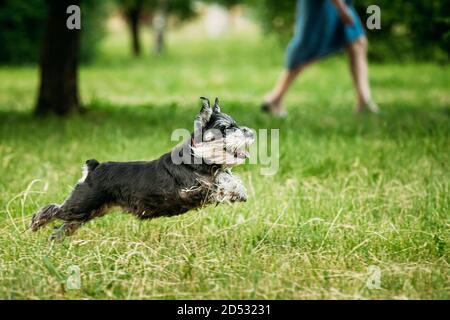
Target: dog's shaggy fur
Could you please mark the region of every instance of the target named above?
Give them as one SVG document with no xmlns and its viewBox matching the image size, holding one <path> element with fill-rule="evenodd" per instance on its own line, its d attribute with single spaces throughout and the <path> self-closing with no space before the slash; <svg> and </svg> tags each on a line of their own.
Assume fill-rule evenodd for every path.
<svg viewBox="0 0 450 320">
<path fill-rule="evenodd" d="M 53 233 L 52 238 L 70 235 L 85 222 L 108 213 L 107 209 L 113 206 L 118 206 L 142 219 L 181 214 L 208 204 L 242 201 L 247 201 L 245 189 L 240 180 L 231 173 L 231 167 L 243 163 L 248 156 L 247 149 L 254 139 L 251 129 L 238 126 L 230 116 L 221 112 L 217 98 L 212 108 L 208 99 L 202 98 L 203 102 L 201 110 L 194 122 L 194 130 L 190 139 L 154 161 L 127 162 L 108 162 L 100 163 L 94 159 L 86 161 L 82 177 L 75 186 L 70 196 L 61 205 L 51 204 L 44 207 L 32 217 L 31 230 L 36 231 L 53 220 L 59 219 L 65 222 Z M 174 157 L 184 159 L 181 163 L 174 162 Z"/>
</svg>

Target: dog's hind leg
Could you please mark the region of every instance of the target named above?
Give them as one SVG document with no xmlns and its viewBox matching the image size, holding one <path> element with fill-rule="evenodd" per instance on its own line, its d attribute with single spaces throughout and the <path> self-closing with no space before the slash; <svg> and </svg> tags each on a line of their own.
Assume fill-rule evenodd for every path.
<svg viewBox="0 0 450 320">
<path fill-rule="evenodd" d="M 63 220 L 63 224 L 53 232 L 52 239 L 61 238 L 64 236 L 73 234 L 82 224 L 98 216 L 102 215 L 107 207 L 103 193 L 85 183 L 78 183 L 73 190 L 70 196 L 66 199 L 62 205 L 51 204 L 43 208 L 37 213 L 33 215 L 31 225 L 32 231 L 36 231 L 50 222 L 56 219 Z"/>
<path fill-rule="evenodd" d="M 55 234 L 70 235 L 74 233 L 77 228 L 87 221 L 101 214 L 105 207 L 106 198 L 104 192 L 99 188 L 92 184 L 90 180 L 90 175 L 99 165 L 98 161 L 92 159 L 87 161 L 83 171 L 83 176 L 75 186 L 70 196 L 66 199 L 62 205 L 51 204 L 43 207 L 40 211 L 33 215 L 30 228 L 34 231 L 36 231 L 56 218 L 65 221 Z"/>
<path fill-rule="evenodd" d="M 69 198 L 61 205 L 60 210 L 56 213 L 55 217 L 65 222 L 57 229 L 52 233 L 52 238 L 60 238 L 64 236 L 72 235 L 82 224 L 94 218 L 103 214 L 106 207 L 106 202 L 103 193 L 85 183 L 78 183 Z"/>
<path fill-rule="evenodd" d="M 66 221 L 60 226 L 55 226 L 50 238 L 53 240 L 58 240 L 62 239 L 66 236 L 69 236 L 73 234 L 83 223 L 83 221 Z"/>
</svg>

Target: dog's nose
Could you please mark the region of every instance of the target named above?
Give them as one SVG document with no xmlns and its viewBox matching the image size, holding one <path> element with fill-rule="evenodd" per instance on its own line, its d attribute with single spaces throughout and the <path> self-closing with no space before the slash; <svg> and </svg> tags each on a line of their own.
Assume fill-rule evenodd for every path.
<svg viewBox="0 0 450 320">
<path fill-rule="evenodd" d="M 242 127 L 242 130 L 244 134 L 246 137 L 250 137 L 253 138 L 254 136 L 254 134 L 252 130 L 246 127 Z"/>
</svg>

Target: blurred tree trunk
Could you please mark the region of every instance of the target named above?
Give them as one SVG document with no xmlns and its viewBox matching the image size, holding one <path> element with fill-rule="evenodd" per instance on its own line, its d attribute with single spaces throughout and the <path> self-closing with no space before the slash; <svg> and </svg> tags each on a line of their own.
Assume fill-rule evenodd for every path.
<svg viewBox="0 0 450 320">
<path fill-rule="evenodd" d="M 47 0 L 48 15 L 40 65 L 40 84 L 38 100 L 35 109 L 35 114 L 42 115 L 53 113 L 59 115 L 66 115 L 80 110 L 77 77 L 78 61 L 80 38 L 80 30 L 75 29 L 69 30 L 66 25 L 66 21 L 69 16 L 66 12 L 68 5 L 80 5 L 80 0 Z"/>
<path fill-rule="evenodd" d="M 164 48 L 165 33 L 166 23 L 166 19 L 167 19 L 165 10 L 160 12 L 160 13 L 156 14 L 153 20 L 153 24 L 155 32 L 154 51 L 157 55 L 161 54 L 163 52 Z"/>
<path fill-rule="evenodd" d="M 128 8 L 125 12 L 130 30 L 132 41 L 132 51 L 135 56 L 139 56 L 141 52 L 141 47 L 139 35 L 140 19 L 141 11 L 142 9 L 140 5 L 137 5 L 130 8 Z"/>
</svg>

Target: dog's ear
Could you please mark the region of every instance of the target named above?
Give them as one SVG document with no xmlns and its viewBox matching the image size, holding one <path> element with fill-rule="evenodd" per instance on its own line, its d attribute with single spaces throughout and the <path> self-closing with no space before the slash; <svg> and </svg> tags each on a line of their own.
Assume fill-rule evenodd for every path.
<svg viewBox="0 0 450 320">
<path fill-rule="evenodd" d="M 197 120 L 201 121 L 201 124 L 203 128 L 210 120 L 212 114 L 212 110 L 211 108 L 209 99 L 204 97 L 199 98 L 202 99 L 202 106 L 199 114 L 197 115 L 196 120 L 197 122 Z"/>
<path fill-rule="evenodd" d="M 213 112 L 216 113 L 220 113 L 219 99 L 216 96 L 215 101 L 213 108 Z"/>
<path fill-rule="evenodd" d="M 200 97 L 201 100 L 202 98 L 202 105 L 201 109 L 199 113 L 196 117 L 194 121 L 194 141 L 198 142 L 202 140 L 202 133 L 203 129 L 209 121 L 211 117 L 213 111 L 212 110 L 209 99 L 204 97 Z"/>
</svg>

